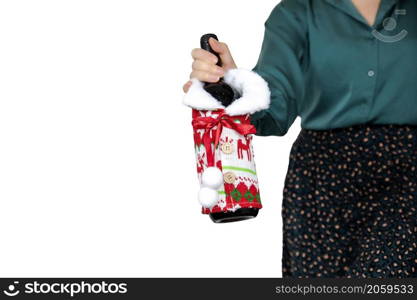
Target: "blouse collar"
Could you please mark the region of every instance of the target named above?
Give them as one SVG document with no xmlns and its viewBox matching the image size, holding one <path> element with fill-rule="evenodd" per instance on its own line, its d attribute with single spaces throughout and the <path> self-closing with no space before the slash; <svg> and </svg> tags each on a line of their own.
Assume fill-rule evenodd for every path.
<svg viewBox="0 0 417 300">
<path fill-rule="evenodd" d="M 365 19 L 353 4 L 352 0 L 324 0 L 331 5 L 349 15 L 358 21 L 365 24 L 365 25 L 370 26 Z M 396 5 L 399 0 L 381 0 L 381 2 L 374 25 L 371 27 L 376 27 L 380 25 L 382 21 L 386 18 L 387 12 L 390 11 L 393 6 Z"/>
</svg>

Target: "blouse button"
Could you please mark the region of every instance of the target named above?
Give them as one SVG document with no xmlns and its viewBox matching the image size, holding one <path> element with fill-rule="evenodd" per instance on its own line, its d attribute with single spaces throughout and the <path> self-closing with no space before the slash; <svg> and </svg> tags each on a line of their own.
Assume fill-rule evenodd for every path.
<svg viewBox="0 0 417 300">
<path fill-rule="evenodd" d="M 369 69 L 368 74 L 369 77 L 373 77 L 375 74 L 376 73 L 372 70 L 370 70 Z"/>
</svg>

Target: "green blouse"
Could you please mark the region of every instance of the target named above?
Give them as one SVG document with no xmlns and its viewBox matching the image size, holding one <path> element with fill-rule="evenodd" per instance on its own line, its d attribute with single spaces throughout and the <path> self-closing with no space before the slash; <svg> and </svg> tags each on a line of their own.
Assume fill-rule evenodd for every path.
<svg viewBox="0 0 417 300">
<path fill-rule="evenodd" d="M 371 27 L 350 0 L 283 0 L 274 9 L 265 23 L 265 35 L 259 59 L 253 70 L 262 76 L 268 83 L 271 90 L 271 104 L 269 108 L 255 113 L 252 117 L 252 122 L 258 130 L 257 135 L 264 136 L 274 135 L 279 136 L 285 135 L 297 116 L 301 116 L 301 128 L 318 130 L 336 128 L 366 123 L 381 124 L 417 124 L 417 0 L 382 0 L 375 24 Z"/>
</svg>

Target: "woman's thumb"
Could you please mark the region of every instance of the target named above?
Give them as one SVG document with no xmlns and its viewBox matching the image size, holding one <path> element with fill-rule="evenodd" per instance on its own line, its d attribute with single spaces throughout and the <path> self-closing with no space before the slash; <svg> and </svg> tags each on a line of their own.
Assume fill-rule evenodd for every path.
<svg viewBox="0 0 417 300">
<path fill-rule="evenodd" d="M 222 61 L 222 66 L 225 70 L 226 71 L 229 69 L 236 68 L 236 64 L 235 63 L 228 47 L 227 44 L 220 42 L 213 38 L 210 38 L 209 41 L 210 45 L 215 52 L 218 53 Z"/>
</svg>

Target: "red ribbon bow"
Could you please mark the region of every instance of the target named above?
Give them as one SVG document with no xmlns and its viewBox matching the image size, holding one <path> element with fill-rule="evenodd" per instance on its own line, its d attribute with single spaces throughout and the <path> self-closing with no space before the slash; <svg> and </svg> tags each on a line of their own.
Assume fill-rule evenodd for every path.
<svg viewBox="0 0 417 300">
<path fill-rule="evenodd" d="M 232 129 L 236 131 L 242 135 L 255 134 L 256 130 L 255 126 L 251 124 L 246 124 L 238 123 L 234 122 L 233 117 L 229 116 L 225 112 L 221 112 L 216 118 L 210 117 L 196 117 L 192 122 L 193 130 L 204 129 L 205 131 L 203 135 L 203 142 L 206 150 L 208 167 L 214 166 L 214 154 L 211 147 L 212 137 L 211 139 L 210 133 L 215 126 L 217 126 L 214 137 L 214 149 L 216 149 L 219 142 L 220 136 L 224 127 Z"/>
</svg>

